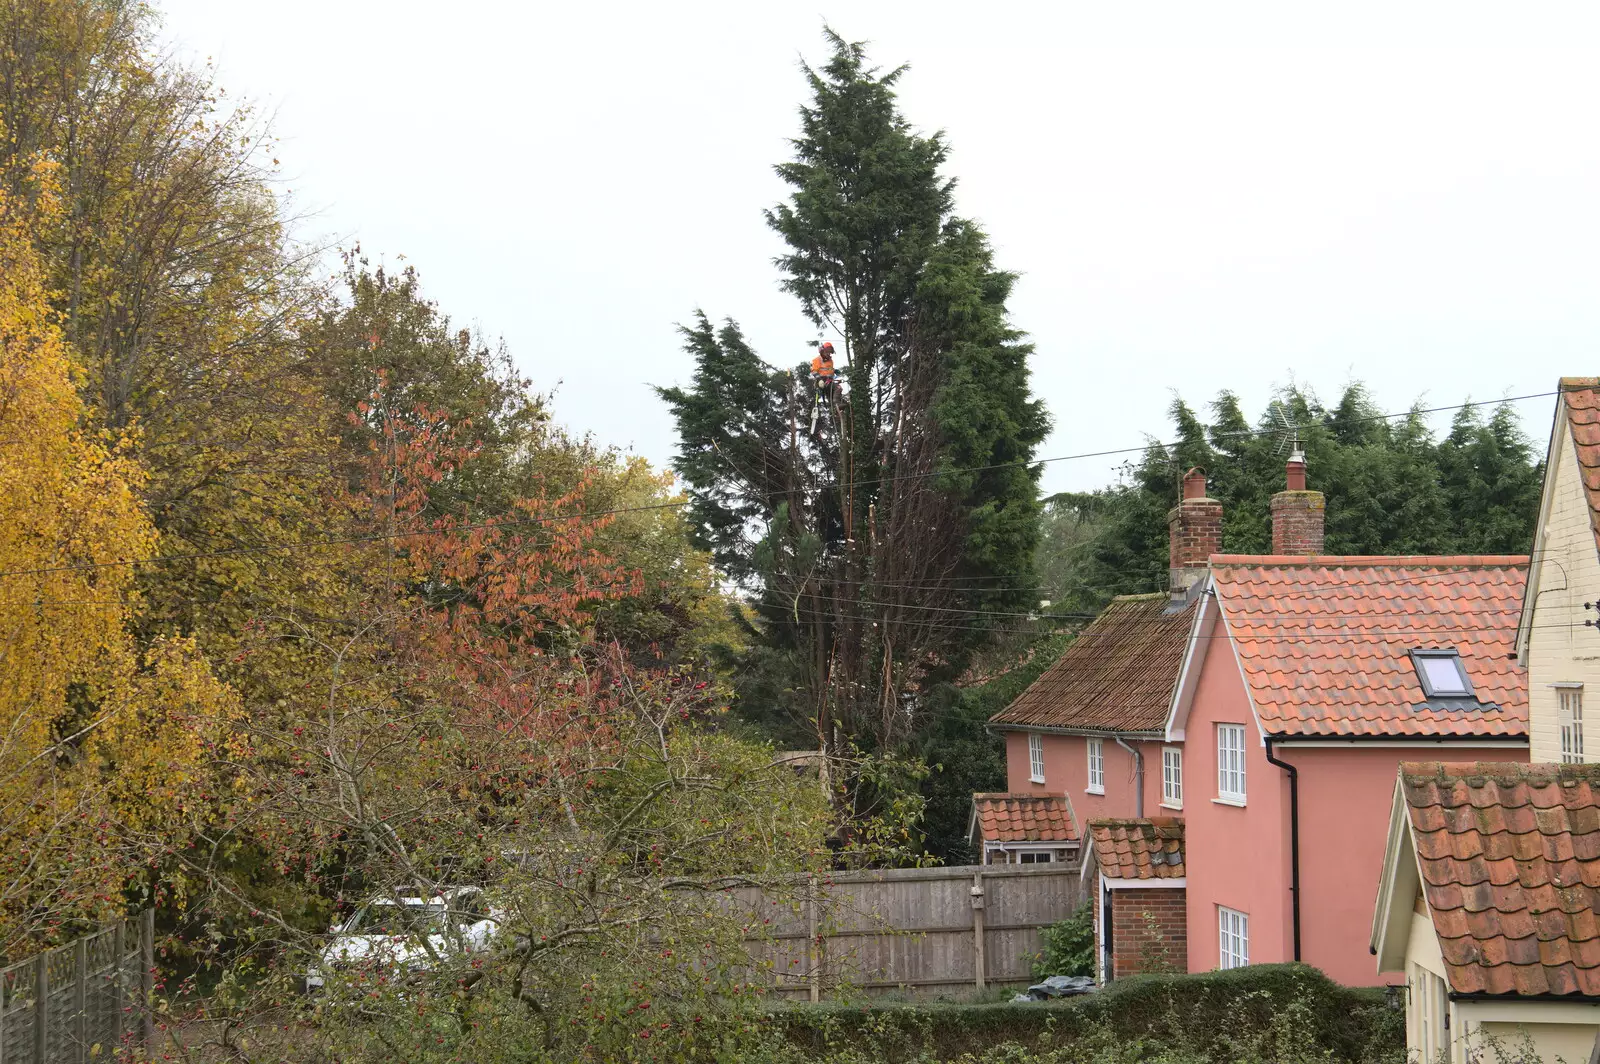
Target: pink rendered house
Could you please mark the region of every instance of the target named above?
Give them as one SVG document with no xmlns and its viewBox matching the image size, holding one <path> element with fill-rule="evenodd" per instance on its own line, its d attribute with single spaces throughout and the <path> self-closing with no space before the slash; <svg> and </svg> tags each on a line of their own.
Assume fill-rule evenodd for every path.
<svg viewBox="0 0 1600 1064">
<path fill-rule="evenodd" d="M 1118 597 L 1081 633 L 1059 660 L 1004 710 L 991 719 L 991 727 L 1006 735 L 1008 788 L 1012 794 L 1066 795 L 1079 821 L 1155 814 L 1163 802 L 1162 738 L 1176 680 L 1191 629 L 1195 604 L 1179 603 L 1175 609 L 1166 594 Z"/>
<path fill-rule="evenodd" d="M 991 723 L 1006 734 L 1011 792 L 1069 796 L 1084 832 L 1094 835 L 1097 820 L 1181 818 L 1185 876 L 1155 883 L 1096 866 L 1095 846 L 1088 847 L 1084 876 L 1095 884 L 1097 926 L 1111 926 L 1139 890 L 1184 891 L 1189 971 L 1300 959 L 1353 986 L 1376 981 L 1367 940 L 1383 859 L 1398 764 L 1421 759 L 1527 761 L 1527 675 L 1512 657 L 1528 562 L 1525 557 L 1343 557 L 1322 555 L 1324 498 L 1306 489 L 1304 460 L 1297 453 L 1288 464 L 1286 489 L 1272 500 L 1274 554 L 1260 557 L 1220 554 L 1220 505 L 1205 497 L 1204 473 L 1192 469 L 1170 517 L 1172 588 L 1170 596 L 1114 601 L 1052 669 Z M 1129 974 L 1130 944 L 1103 934 L 1100 969 L 1105 979 Z M 1170 651 L 1173 626 L 1183 630 L 1181 653 Z M 1165 719 L 1152 726 L 1151 709 L 1164 701 Z"/>
<path fill-rule="evenodd" d="M 1205 474 L 1193 469 L 1185 479 L 1185 499 L 1170 513 L 1171 577 L 1169 592 L 1115 598 L 1051 666 L 1011 704 L 991 719 L 989 727 L 1005 735 L 1009 799 L 1066 804 L 1073 811 L 1072 830 L 1078 833 L 1089 820 L 1171 815 L 1182 807 L 1181 745 L 1165 742 L 1164 735 L 1199 602 L 1196 589 L 1205 574 L 1206 558 L 1220 548 L 1221 505 L 1205 496 Z M 1014 856 L 995 832 L 984 832 L 982 816 L 974 815 L 974 840 L 987 864 L 1009 862 Z M 1074 849 L 1083 840 L 1074 833 Z"/>
<path fill-rule="evenodd" d="M 1073 813 L 1072 831 L 1095 819 L 1134 818 L 1181 809 L 1181 749 L 1162 739 L 1198 605 L 1183 586 L 1175 593 L 1117 597 L 1078 636 L 1058 660 L 1006 708 L 992 718 L 989 727 L 1004 734 L 1007 752 L 1007 794 L 980 797 L 1053 804 L 1064 802 Z M 981 811 L 974 818 L 975 839 L 988 864 L 1015 860 L 996 833 L 984 829 Z"/>
<path fill-rule="evenodd" d="M 1514 641 L 1529 559 L 1521 556 L 1340 557 L 1322 555 L 1322 496 L 1304 489 L 1304 461 L 1290 460 L 1289 489 L 1273 499 L 1274 556 L 1213 555 L 1165 738 L 1184 745 L 1189 775 L 1185 818 L 1189 970 L 1301 960 L 1350 985 L 1376 981 L 1367 937 L 1384 857 L 1394 780 L 1400 763 L 1421 759 L 1527 761 L 1527 677 L 1514 658 Z"/>
</svg>

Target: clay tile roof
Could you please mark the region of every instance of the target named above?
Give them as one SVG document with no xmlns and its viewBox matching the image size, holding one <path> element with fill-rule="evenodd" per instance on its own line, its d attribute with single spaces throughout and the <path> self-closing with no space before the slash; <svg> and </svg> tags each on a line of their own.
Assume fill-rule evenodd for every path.
<svg viewBox="0 0 1600 1064">
<path fill-rule="evenodd" d="M 975 793 L 973 797 L 976 826 L 983 841 L 990 842 L 1077 841 L 1079 837 L 1070 806 L 1065 796 L 1022 793 Z"/>
<path fill-rule="evenodd" d="M 1180 672 L 1195 608 L 1194 604 L 1168 614 L 1169 596 L 1164 594 L 1117 597 L 1081 632 L 1058 660 L 990 722 L 1010 727 L 1046 727 L 1109 731 L 1160 731 L 1165 725 L 1173 691 Z"/>
<path fill-rule="evenodd" d="M 1212 556 L 1212 579 L 1262 727 L 1269 734 L 1328 735 L 1462 735 L 1524 737 L 1528 730 L 1526 675 L 1511 659 L 1527 571 L 1526 556 Z M 1428 648 L 1456 648 L 1481 706 L 1429 704 L 1408 652 Z"/>
<path fill-rule="evenodd" d="M 1560 380 L 1560 389 L 1566 409 L 1568 430 L 1572 438 L 1590 511 L 1591 524 L 1600 550 L 1600 377 L 1565 377 Z"/>
<path fill-rule="evenodd" d="M 1102 874 L 1111 879 L 1172 879 L 1185 877 L 1183 821 L 1179 818 L 1163 817 L 1143 819 L 1096 819 L 1087 824 L 1092 849 Z"/>
<path fill-rule="evenodd" d="M 1425 894 L 1453 992 L 1462 993 L 1600 996 L 1600 815 L 1600 764 L 1427 763 L 1402 763 L 1400 777 Z"/>
</svg>

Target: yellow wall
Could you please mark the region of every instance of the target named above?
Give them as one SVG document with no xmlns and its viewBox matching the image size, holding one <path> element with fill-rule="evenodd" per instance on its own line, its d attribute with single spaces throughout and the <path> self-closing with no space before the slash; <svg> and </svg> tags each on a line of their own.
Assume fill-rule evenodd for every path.
<svg viewBox="0 0 1600 1064">
<path fill-rule="evenodd" d="M 1474 1060 L 1496 1061 L 1495 1052 L 1483 1052 L 1487 1039 L 1492 1038 L 1506 1050 L 1508 1060 L 1524 1060 L 1515 1052 L 1529 1040 L 1542 1064 L 1587 1064 L 1600 1029 L 1600 1004 L 1509 1000 L 1488 1002 L 1463 1001 L 1450 1003 L 1450 1064 L 1462 1064 Z M 1436 975 L 1444 976 L 1442 954 L 1429 916 L 1414 911 L 1408 936 L 1407 973 L 1414 964 Z M 1407 1050 L 1415 1058 L 1419 1041 L 1412 1004 L 1408 999 Z"/>
<path fill-rule="evenodd" d="M 1473 1024 L 1472 1044 L 1476 1047 L 1482 1047 L 1488 1038 L 1492 1038 L 1505 1048 L 1508 1059 L 1521 1060 L 1516 1054 L 1526 1039 L 1531 1041 L 1540 1061 L 1555 1064 L 1558 1060 L 1573 1064 L 1587 1064 L 1599 1029 L 1593 1025 L 1562 1023 L 1536 1023 L 1484 1022 Z M 1537 1015 L 1540 1006 L 1534 1004 L 1529 1008 L 1530 1014 Z M 1486 1053 L 1488 1061 L 1496 1059 L 1494 1051 Z M 1465 1011 L 1469 1022 L 1471 1011 L 1469 1007 Z"/>
<path fill-rule="evenodd" d="M 1535 546 L 1542 563 L 1528 640 L 1530 715 L 1530 760 L 1536 763 L 1560 761 L 1557 690 L 1549 685 L 1560 682 L 1584 683 L 1585 756 L 1588 761 L 1600 760 L 1600 643 L 1600 630 L 1582 623 L 1600 617 L 1595 611 L 1584 609 L 1582 603 L 1600 598 L 1600 558 L 1569 430 L 1562 423 L 1551 458 L 1552 498 L 1540 540 Z"/>
</svg>

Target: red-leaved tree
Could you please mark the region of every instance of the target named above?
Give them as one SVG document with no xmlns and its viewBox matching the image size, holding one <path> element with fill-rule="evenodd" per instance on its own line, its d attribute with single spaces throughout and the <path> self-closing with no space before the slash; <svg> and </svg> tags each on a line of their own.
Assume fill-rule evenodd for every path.
<svg viewBox="0 0 1600 1064">
<path fill-rule="evenodd" d="M 759 884 L 781 899 L 835 859 L 827 840 L 840 837 L 820 781 L 773 762 L 772 751 L 719 732 L 720 692 L 687 671 L 640 671 L 620 649 L 594 640 L 594 609 L 638 589 L 638 580 L 593 545 L 610 514 L 586 513 L 582 488 L 555 498 L 525 498 L 501 516 L 465 523 L 440 503 L 473 459 L 447 422 L 424 411 L 385 412 L 381 394 L 361 412 L 381 426 L 369 473 L 346 506 L 372 531 L 339 544 L 331 561 L 360 592 L 349 617 L 259 617 L 256 641 L 295 640 L 315 649 L 319 667 L 287 704 L 251 708 L 247 755 L 220 766 L 232 779 L 224 826 L 185 856 L 185 875 L 202 886 L 226 975 L 204 1011 L 174 1029 L 174 1044 L 218 1046 L 238 1057 L 477 1059 L 514 1050 L 521 1059 L 552 1059 L 603 1043 L 612 1059 L 689 1037 L 707 1009 L 770 985 L 771 974 L 751 968 L 744 942 L 770 919 L 734 902 L 733 888 Z M 376 898 L 459 898 L 467 886 L 494 911 L 494 933 L 488 943 L 467 940 L 480 911 L 449 911 L 401 965 L 330 966 L 316 931 Z M 311 967 L 328 981 L 319 1023 L 282 1025 L 281 996 Z"/>
</svg>

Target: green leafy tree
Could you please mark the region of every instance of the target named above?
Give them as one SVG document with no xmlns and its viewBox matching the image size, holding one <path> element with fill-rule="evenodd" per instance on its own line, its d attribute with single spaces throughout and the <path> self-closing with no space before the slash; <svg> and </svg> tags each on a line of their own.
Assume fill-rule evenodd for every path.
<svg viewBox="0 0 1600 1064">
<path fill-rule="evenodd" d="M 545 399 L 516 370 L 504 344 L 492 344 L 469 329 L 457 328 L 437 304 L 425 296 L 417 270 L 410 265 L 394 272 L 383 266 L 373 268 L 359 247 L 344 253 L 339 298 L 330 300 L 302 334 L 309 361 L 333 407 L 348 416 L 341 429 L 347 463 L 357 471 L 381 435 L 381 414 L 369 400 L 381 390 L 385 408 L 413 417 L 418 409 L 450 419 L 464 443 L 480 451 L 471 476 L 461 478 L 434 504 L 463 518 L 494 511 L 516 495 L 528 478 L 531 449 L 545 437 L 548 421 Z M 366 405 L 361 417 L 348 417 Z"/>
<path fill-rule="evenodd" d="M 793 160 L 776 167 L 792 194 L 767 216 L 788 247 L 778 260 L 783 282 L 815 325 L 843 339 L 843 387 L 816 398 L 803 368 L 776 371 L 757 356 L 732 321 L 716 327 L 702 314 L 683 333 L 696 370 L 689 387 L 660 389 L 677 421 L 681 445 L 674 464 L 691 487 L 696 532 L 721 565 L 755 600 L 741 694 L 747 709 L 759 693 L 761 715 L 830 750 L 856 740 L 874 749 L 898 749 L 925 728 L 931 686 L 958 677 L 972 652 L 992 639 L 991 615 L 1030 608 L 1037 598 L 1033 556 L 1039 533 L 1034 449 L 1048 428 L 1043 408 L 1028 392 L 1028 346 L 1007 322 L 1006 305 L 1015 276 L 998 269 L 981 228 L 953 214 L 953 182 L 939 173 L 948 152 L 942 136 L 917 134 L 899 111 L 895 91 L 905 67 L 882 73 L 868 66 L 863 48 L 828 31 L 832 53 L 821 69 L 805 68 L 812 99 L 803 107 Z"/>
<path fill-rule="evenodd" d="M 1467 407 L 1456 414 L 1449 434 L 1438 446 L 1440 481 L 1458 530 L 1458 549 L 1510 553 L 1529 551 L 1543 477 L 1531 446 L 1509 406 L 1498 406 L 1485 421 L 1478 407 Z"/>
</svg>

